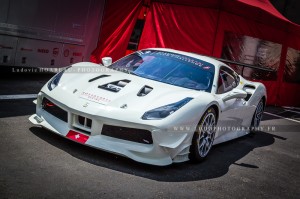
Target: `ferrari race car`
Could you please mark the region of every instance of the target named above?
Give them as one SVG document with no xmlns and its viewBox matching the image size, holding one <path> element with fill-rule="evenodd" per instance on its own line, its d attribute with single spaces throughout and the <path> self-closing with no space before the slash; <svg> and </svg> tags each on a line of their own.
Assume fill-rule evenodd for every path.
<svg viewBox="0 0 300 199">
<path fill-rule="evenodd" d="M 152 48 L 138 51 L 122 58 L 113 63 L 109 57 L 102 60 L 104 65 L 86 62 L 77 63 L 58 73 L 46 83 L 39 93 L 36 102 L 36 113 L 29 118 L 32 123 L 43 127 L 66 138 L 85 145 L 127 157 L 139 162 L 155 165 L 168 165 L 174 162 L 181 162 L 189 160 L 200 162 L 207 156 L 212 146 L 250 133 L 252 128 L 258 127 L 260 122 L 266 101 L 266 90 L 263 84 L 249 81 L 239 75 L 224 63 L 205 56 L 169 49 Z"/>
</svg>

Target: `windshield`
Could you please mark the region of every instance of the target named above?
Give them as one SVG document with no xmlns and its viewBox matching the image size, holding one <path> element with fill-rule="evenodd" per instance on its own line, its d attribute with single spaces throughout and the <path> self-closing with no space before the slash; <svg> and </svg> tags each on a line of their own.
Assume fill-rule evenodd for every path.
<svg viewBox="0 0 300 199">
<path fill-rule="evenodd" d="M 149 79 L 173 85 L 185 88 L 210 92 L 212 86 L 215 68 L 213 64 L 198 59 L 183 55 L 179 54 L 155 50 L 143 50 L 130 55 L 123 58 L 119 60 L 112 64 L 109 68 L 120 71 L 125 72 Z"/>
</svg>

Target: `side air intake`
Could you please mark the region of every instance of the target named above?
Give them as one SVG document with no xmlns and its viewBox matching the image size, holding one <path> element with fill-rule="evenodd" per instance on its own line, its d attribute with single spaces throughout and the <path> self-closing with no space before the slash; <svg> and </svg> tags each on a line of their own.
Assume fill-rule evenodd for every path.
<svg viewBox="0 0 300 199">
<path fill-rule="evenodd" d="M 252 96 L 254 89 L 255 91 L 255 86 L 254 85 L 250 85 L 248 84 L 244 86 L 243 89 L 243 90 L 247 92 L 247 95 L 245 99 L 247 102 L 251 97 Z"/>
<path fill-rule="evenodd" d="M 246 84 L 243 88 L 245 89 L 243 90 L 248 89 L 253 89 L 257 88 L 253 85 Z"/>
<path fill-rule="evenodd" d="M 148 86 L 144 86 L 138 93 L 137 96 L 145 96 L 150 93 L 153 89 L 153 88 Z"/>
</svg>

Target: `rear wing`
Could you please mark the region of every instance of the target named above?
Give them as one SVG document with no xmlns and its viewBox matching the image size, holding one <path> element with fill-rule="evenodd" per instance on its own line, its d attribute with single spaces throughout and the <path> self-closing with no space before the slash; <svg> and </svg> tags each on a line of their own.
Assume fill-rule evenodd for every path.
<svg viewBox="0 0 300 199">
<path fill-rule="evenodd" d="M 244 69 L 245 67 L 255 69 L 264 71 L 269 72 L 277 72 L 276 70 L 264 67 L 248 64 L 240 62 L 230 60 L 226 59 L 220 58 L 209 56 L 204 55 L 200 54 L 194 53 L 195 54 L 208 57 L 214 59 L 219 60 L 217 61 L 223 62 L 227 64 L 232 64 L 236 65 L 240 67 L 242 67 L 241 75 L 243 78 Z"/>
</svg>

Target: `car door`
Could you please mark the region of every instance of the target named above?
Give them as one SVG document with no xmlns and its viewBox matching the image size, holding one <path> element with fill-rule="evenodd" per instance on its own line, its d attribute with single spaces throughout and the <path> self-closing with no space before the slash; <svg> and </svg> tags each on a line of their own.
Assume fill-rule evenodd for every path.
<svg viewBox="0 0 300 199">
<path fill-rule="evenodd" d="M 219 72 L 216 94 L 219 99 L 220 110 L 221 109 L 219 118 L 218 122 L 218 126 L 215 139 L 219 142 L 225 141 L 241 136 L 242 129 L 241 128 L 243 123 L 245 107 L 244 103 L 244 99 L 238 98 L 234 98 L 227 101 L 222 100 L 235 88 L 239 85 L 240 81 L 239 76 L 231 69 L 225 66 L 221 66 Z"/>
</svg>

